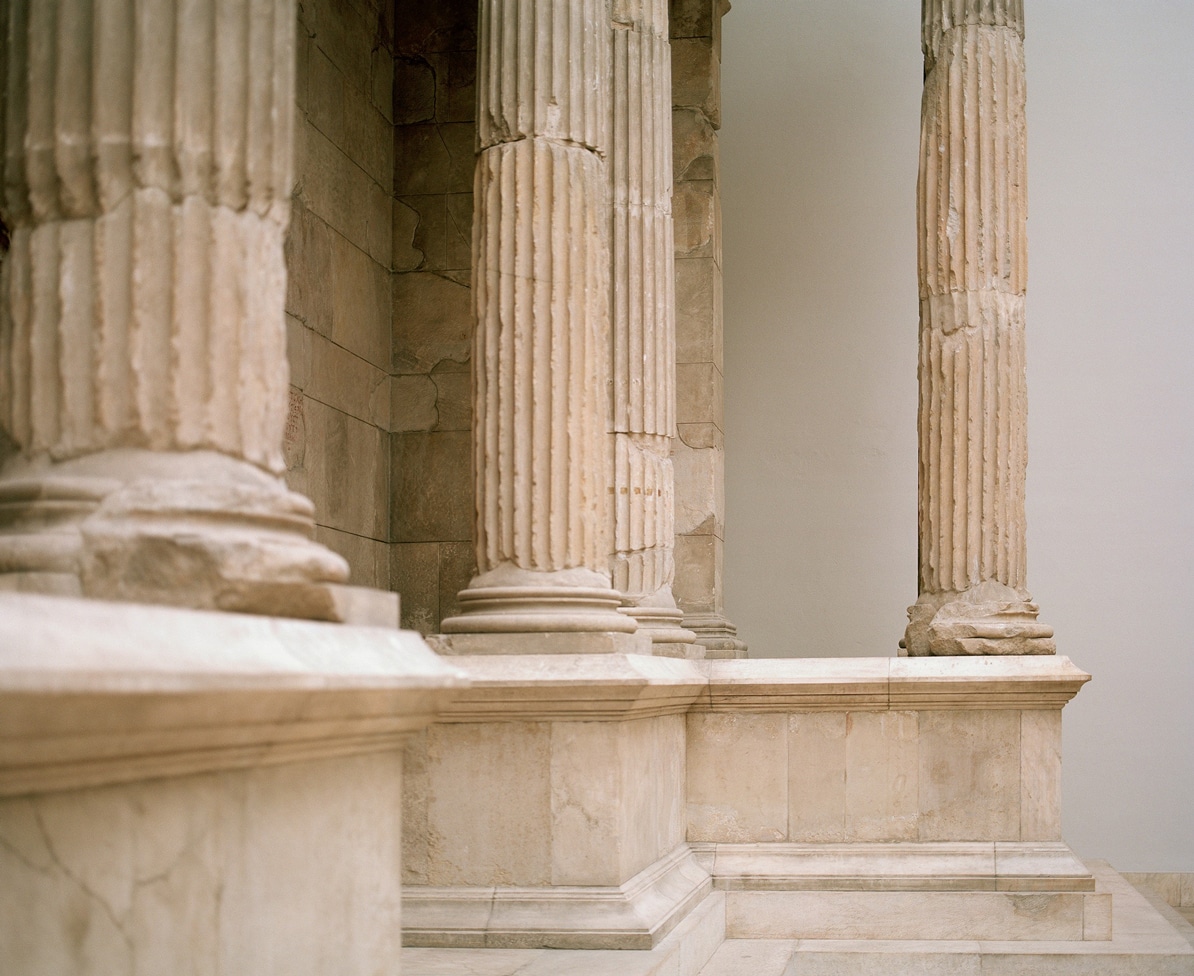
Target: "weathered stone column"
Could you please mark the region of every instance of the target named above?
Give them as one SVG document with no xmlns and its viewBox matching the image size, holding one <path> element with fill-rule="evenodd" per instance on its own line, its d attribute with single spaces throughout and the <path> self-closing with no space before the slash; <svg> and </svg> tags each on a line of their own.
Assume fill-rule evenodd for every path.
<svg viewBox="0 0 1194 976">
<path fill-rule="evenodd" d="M 1038 609 L 1026 591 L 1025 514 L 1024 502 L 1027 446 L 1025 346 L 1026 227 L 1026 138 L 1022 0 L 923 0 L 922 18 L 925 77 L 918 197 L 920 317 L 919 408 L 919 600 L 910 610 L 905 645 L 909 654 L 1053 654 L 1052 629 L 1036 622 Z"/>
<path fill-rule="evenodd" d="M 11 444 L 0 475 L 0 586 L 318 618 L 336 617 L 329 583 L 347 576 L 344 560 L 311 542 L 312 505 L 283 485 L 281 445 L 287 398 L 283 246 L 292 180 L 294 14 L 292 1 L 143 0 L 96 4 L 88 0 L 12 0 L 4 5 L 5 87 L 3 215 L 11 231 L 0 300 L 0 423 Z"/>
<path fill-rule="evenodd" d="M 671 68 L 667 0 L 614 0 L 612 12 L 612 129 L 610 139 L 612 317 L 613 581 L 628 602 L 623 611 L 634 617 L 656 643 L 693 647 L 694 634 L 680 626 L 684 616 L 673 597 L 675 497 L 672 451 L 676 431 L 674 239 L 672 212 Z"/>
<path fill-rule="evenodd" d="M 474 186 L 473 290 L 476 324 L 473 363 L 477 575 L 460 595 L 461 615 L 442 622 L 444 633 L 634 631 L 635 621 L 617 611 L 620 599 L 609 578 L 607 442 L 609 263 L 606 151 L 609 121 L 609 22 L 605 0 L 481 0 L 478 27 L 478 156 Z"/>
</svg>

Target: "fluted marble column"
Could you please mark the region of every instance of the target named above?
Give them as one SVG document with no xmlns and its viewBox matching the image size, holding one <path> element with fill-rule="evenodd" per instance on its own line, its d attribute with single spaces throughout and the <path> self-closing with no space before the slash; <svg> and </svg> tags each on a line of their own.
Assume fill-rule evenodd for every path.
<svg viewBox="0 0 1194 976">
<path fill-rule="evenodd" d="M 1025 516 L 1024 501 L 1027 450 L 1025 344 L 1026 229 L 1026 138 L 1022 0 L 923 0 L 922 18 L 925 77 L 918 200 L 920 317 L 919 504 L 919 600 L 910 610 L 905 642 L 909 654 L 1053 654 L 1052 629 L 1037 622 L 1037 609 L 1026 589 Z"/>
<path fill-rule="evenodd" d="M 635 620 L 617 611 L 621 596 L 610 586 L 607 451 L 609 260 L 606 152 L 609 126 L 609 27 L 606 0 L 480 0 L 478 23 L 478 155 L 474 187 L 473 297 L 477 324 L 473 354 L 477 575 L 460 596 L 461 614 L 442 623 L 444 633 L 634 631 Z"/>
<path fill-rule="evenodd" d="M 634 617 L 656 642 L 691 645 L 696 635 L 680 626 L 683 616 L 673 597 L 675 497 L 672 451 L 676 429 L 674 236 L 672 214 L 671 71 L 667 0 L 612 0 L 612 92 L 609 172 L 611 191 L 612 448 L 613 454 L 612 562 L 613 582 L 628 602 L 623 611 Z"/>
<path fill-rule="evenodd" d="M 0 586 L 311 617 L 336 616 L 326 584 L 348 576 L 344 560 L 310 541 L 313 511 L 309 500 L 284 489 L 281 447 L 288 381 L 283 313 L 286 275 L 282 250 L 292 181 L 294 30 L 292 0 L 7 0 L 6 11 L 3 213 L 11 225 L 11 251 L 4 257 L 0 319 L 0 422 L 12 448 L 0 474 Z"/>
</svg>

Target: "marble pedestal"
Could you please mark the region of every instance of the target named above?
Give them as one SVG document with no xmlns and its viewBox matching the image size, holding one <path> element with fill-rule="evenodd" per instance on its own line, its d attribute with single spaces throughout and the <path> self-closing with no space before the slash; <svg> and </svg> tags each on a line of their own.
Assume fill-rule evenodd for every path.
<svg viewBox="0 0 1194 976">
<path fill-rule="evenodd" d="M 13 976 L 193 972 L 304 974 L 393 971 L 399 954 L 401 747 L 464 682 L 409 631 L 0 592 L 0 970 Z"/>
</svg>

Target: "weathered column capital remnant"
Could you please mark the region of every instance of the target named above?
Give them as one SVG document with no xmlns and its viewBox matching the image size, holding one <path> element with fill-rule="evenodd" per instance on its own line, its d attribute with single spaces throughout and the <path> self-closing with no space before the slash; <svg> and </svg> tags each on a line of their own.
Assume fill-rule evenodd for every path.
<svg viewBox="0 0 1194 976">
<path fill-rule="evenodd" d="M 612 70 L 610 183 L 611 191 L 612 484 L 613 583 L 628 602 L 622 611 L 634 617 L 655 643 L 674 655 L 703 656 L 704 647 L 694 644 L 696 634 L 681 627 L 684 613 L 677 607 L 672 588 L 674 578 L 675 490 L 672 454 L 676 428 L 675 248 L 672 212 L 672 89 L 667 0 L 614 0 L 612 7 Z"/>
<path fill-rule="evenodd" d="M 2 209 L 11 233 L 0 299 L 0 424 L 8 442 L 0 471 L 0 587 L 317 618 L 336 618 L 330 584 L 347 578 L 344 560 L 311 541 L 313 505 L 283 485 L 281 445 L 287 398 L 283 247 L 292 181 L 294 26 L 291 0 L 248 0 L 228 7 L 210 0 L 96 4 L 86 0 L 12 0 L 6 6 Z"/>
<path fill-rule="evenodd" d="M 460 595 L 461 615 L 442 622 L 443 633 L 634 632 L 636 621 L 617 611 L 622 598 L 610 584 L 607 416 L 609 365 L 609 214 L 606 157 L 609 145 L 610 31 L 607 3 L 597 0 L 481 0 L 478 19 L 478 156 L 474 186 L 473 288 L 476 323 L 473 360 L 473 432 L 478 574 Z"/>
<path fill-rule="evenodd" d="M 1052 628 L 1036 622 L 1038 609 L 1026 590 L 1025 483 L 1027 450 L 1025 345 L 1026 225 L 1026 138 L 1022 0 L 923 0 L 922 19 L 925 72 L 918 199 L 920 326 L 919 385 L 919 600 L 910 608 L 905 643 L 908 654 L 1053 654 Z"/>
</svg>

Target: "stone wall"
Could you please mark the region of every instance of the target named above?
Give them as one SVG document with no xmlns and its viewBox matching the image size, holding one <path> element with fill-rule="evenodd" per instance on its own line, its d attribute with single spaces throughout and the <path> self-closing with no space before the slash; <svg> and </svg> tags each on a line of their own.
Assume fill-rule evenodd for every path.
<svg viewBox="0 0 1194 976">
<path fill-rule="evenodd" d="M 288 485 L 312 498 L 316 509 L 316 538 L 348 559 L 353 584 L 390 589 L 389 567 L 391 343 L 390 329 L 393 207 L 393 10 L 388 0 L 300 0 L 297 41 L 295 187 L 287 253 L 288 278 L 287 317 L 291 388 L 285 443 Z"/>
<path fill-rule="evenodd" d="M 470 373 L 472 314 L 470 284 L 475 128 L 476 2 L 460 0 L 429 4 L 418 0 L 396 0 L 394 224 L 392 459 L 392 586 L 402 594 L 402 625 L 425 633 L 439 630 L 440 620 L 457 612 L 456 595 L 474 575 Z"/>
</svg>

